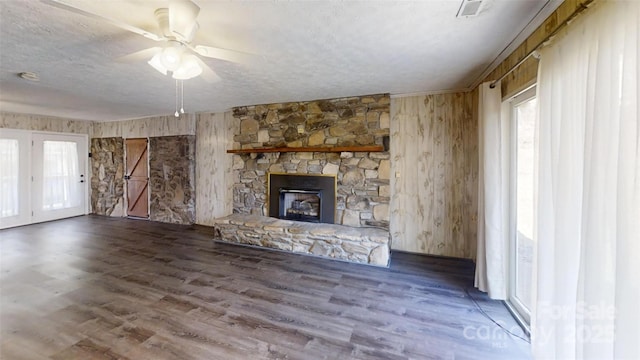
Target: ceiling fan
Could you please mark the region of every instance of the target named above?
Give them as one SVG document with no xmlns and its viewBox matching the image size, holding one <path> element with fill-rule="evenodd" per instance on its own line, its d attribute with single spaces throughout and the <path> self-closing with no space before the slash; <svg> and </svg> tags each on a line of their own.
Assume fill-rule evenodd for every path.
<svg viewBox="0 0 640 360">
<path fill-rule="evenodd" d="M 209 46 L 191 44 L 199 27 L 197 17 L 200 11 L 200 7 L 190 0 L 168 0 L 168 8 L 158 8 L 154 13 L 160 29 L 160 35 L 136 27 L 118 20 L 97 14 L 66 3 L 61 0 L 40 0 L 55 7 L 92 18 L 104 21 L 120 28 L 140 35 L 158 42 L 165 42 L 164 46 L 145 49 L 119 58 L 124 61 L 143 59 L 149 59 L 148 64 L 164 75 L 170 74 L 175 80 L 187 80 L 201 75 L 206 81 L 211 82 L 219 81 L 220 77 L 196 55 L 234 62 L 245 62 L 250 54 Z"/>
</svg>

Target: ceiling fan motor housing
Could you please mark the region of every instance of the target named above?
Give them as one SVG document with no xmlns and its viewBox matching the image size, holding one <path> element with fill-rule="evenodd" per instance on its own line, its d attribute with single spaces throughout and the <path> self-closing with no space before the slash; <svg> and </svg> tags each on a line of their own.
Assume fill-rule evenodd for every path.
<svg viewBox="0 0 640 360">
<path fill-rule="evenodd" d="M 154 13 L 161 32 L 164 37 L 174 37 L 170 30 L 169 23 L 169 12 L 168 8 L 157 8 Z"/>
<path fill-rule="evenodd" d="M 189 43 L 192 41 L 199 27 L 197 21 L 197 17 L 200 11 L 200 7 L 190 0 L 169 0 L 169 28 L 176 38 L 182 42 Z"/>
</svg>

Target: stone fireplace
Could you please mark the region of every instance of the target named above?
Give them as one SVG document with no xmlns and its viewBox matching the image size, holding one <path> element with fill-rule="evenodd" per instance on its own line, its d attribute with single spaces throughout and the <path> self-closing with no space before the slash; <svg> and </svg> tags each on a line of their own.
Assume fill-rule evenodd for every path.
<svg viewBox="0 0 640 360">
<path fill-rule="evenodd" d="M 335 220 L 336 176 L 329 175 L 278 174 L 268 173 L 268 216 L 288 220 L 333 224 Z"/>
<path fill-rule="evenodd" d="M 269 248 L 379 266 L 388 266 L 390 249 L 389 216 L 390 186 L 389 121 L 390 99 L 388 94 L 304 102 L 261 105 L 233 108 L 233 115 L 239 123 L 232 150 L 234 178 L 233 195 L 233 214 L 215 220 L 214 239 L 222 241 Z"/>
</svg>

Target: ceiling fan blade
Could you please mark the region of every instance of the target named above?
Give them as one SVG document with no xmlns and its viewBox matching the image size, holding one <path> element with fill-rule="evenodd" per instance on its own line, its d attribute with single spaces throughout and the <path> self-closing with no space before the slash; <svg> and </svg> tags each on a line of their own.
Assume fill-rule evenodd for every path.
<svg viewBox="0 0 640 360">
<path fill-rule="evenodd" d="M 255 55 L 238 51 L 230 50 L 208 46 L 198 45 L 191 49 L 200 55 L 205 57 L 219 59 L 231 62 L 243 64 L 250 64 L 255 61 Z"/>
<path fill-rule="evenodd" d="M 217 74 L 214 70 L 213 70 L 206 64 L 200 59 L 196 56 L 195 55 L 196 60 L 203 70 L 201 76 L 205 81 L 209 83 L 213 83 L 218 82 L 222 80 Z"/>
<path fill-rule="evenodd" d="M 115 59 L 115 61 L 120 62 L 133 63 L 131 62 L 147 61 L 153 57 L 156 54 L 164 48 L 160 47 L 152 47 L 122 56 Z"/>
<path fill-rule="evenodd" d="M 166 38 L 157 35 L 139 28 L 130 25 L 118 20 L 110 18 L 87 11 L 65 3 L 59 0 L 40 0 L 42 2 L 55 7 L 78 14 L 91 18 L 103 21 L 111 24 L 122 29 L 135 33 L 155 41 L 166 41 Z"/>
<path fill-rule="evenodd" d="M 169 0 L 169 25 L 170 31 L 180 39 L 190 43 L 199 27 L 196 20 L 200 10 L 199 6 L 189 0 Z"/>
</svg>

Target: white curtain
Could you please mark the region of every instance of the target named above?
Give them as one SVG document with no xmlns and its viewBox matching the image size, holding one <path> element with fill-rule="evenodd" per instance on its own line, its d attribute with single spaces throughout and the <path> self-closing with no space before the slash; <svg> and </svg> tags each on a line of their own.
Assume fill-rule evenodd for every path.
<svg viewBox="0 0 640 360">
<path fill-rule="evenodd" d="M 501 84 L 499 83 L 492 89 L 488 82 L 480 85 L 479 118 L 479 175 L 477 249 L 475 279 L 475 285 L 479 290 L 487 292 L 490 297 L 496 299 L 507 299 L 508 262 L 508 209 L 509 189 L 508 172 L 509 156 L 509 131 L 508 116 L 502 116 Z"/>
<path fill-rule="evenodd" d="M 77 144 L 74 142 L 56 141 L 43 141 L 43 199 L 42 210 L 49 210 L 60 209 L 78 206 L 81 200 L 79 194 L 80 181 L 78 165 L 78 159 Z"/>
<path fill-rule="evenodd" d="M 538 244 L 537 257 L 536 301 L 532 318 L 533 352 L 537 359 L 640 359 L 640 128 L 638 120 L 640 1 L 602 1 L 596 3 L 558 36 L 550 46 L 542 50 L 538 79 L 539 120 L 537 129 L 538 179 L 536 239 Z"/>
<path fill-rule="evenodd" d="M 8 217 L 18 215 L 19 209 L 19 204 L 18 200 L 19 190 L 18 184 L 19 176 L 19 143 L 17 139 L 4 138 L 0 140 L 0 217 Z"/>
</svg>

